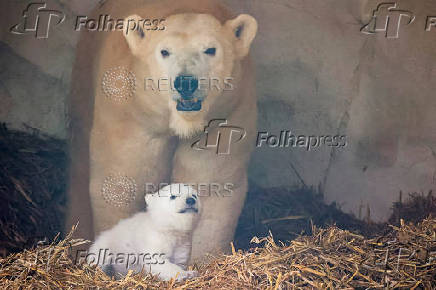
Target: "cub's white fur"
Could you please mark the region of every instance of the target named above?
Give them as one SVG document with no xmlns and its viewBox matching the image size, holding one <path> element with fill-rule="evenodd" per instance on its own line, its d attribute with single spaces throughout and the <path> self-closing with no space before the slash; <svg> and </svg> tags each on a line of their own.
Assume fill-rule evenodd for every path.
<svg viewBox="0 0 436 290">
<path fill-rule="evenodd" d="M 91 247 L 87 259 L 89 264 L 97 264 L 108 274 L 126 275 L 129 270 L 136 272 L 143 270 L 159 276 L 162 280 L 168 280 L 177 275 L 178 280 L 194 277 L 197 271 L 186 271 L 186 267 L 191 255 L 192 239 L 192 233 L 198 221 L 200 214 L 200 201 L 196 190 L 185 184 L 171 184 L 152 194 L 146 194 L 145 199 L 147 206 L 146 212 L 140 212 L 127 219 L 122 220 L 111 229 L 102 232 Z"/>
</svg>

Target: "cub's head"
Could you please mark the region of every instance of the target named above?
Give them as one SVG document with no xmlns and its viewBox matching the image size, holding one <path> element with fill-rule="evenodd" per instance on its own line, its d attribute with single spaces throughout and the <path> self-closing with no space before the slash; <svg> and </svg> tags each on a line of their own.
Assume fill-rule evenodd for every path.
<svg viewBox="0 0 436 290">
<path fill-rule="evenodd" d="M 181 184 L 171 184 L 164 187 L 158 191 L 152 194 L 146 194 L 145 199 L 147 206 L 147 211 L 152 217 L 156 224 L 165 227 L 174 228 L 180 230 L 189 230 L 193 228 L 198 220 L 200 215 L 200 200 L 197 191 L 189 185 L 179 183 Z"/>
<path fill-rule="evenodd" d="M 131 52 L 136 58 L 135 71 L 143 74 L 144 82 L 144 91 L 138 92 L 138 96 L 148 97 L 148 106 L 155 108 L 164 105 L 168 108 L 162 108 L 162 112 L 169 114 L 169 126 L 178 135 L 182 137 L 188 137 L 204 128 L 207 123 L 206 117 L 209 111 L 219 112 L 222 107 L 235 102 L 234 98 L 239 97 L 228 93 L 223 95 L 224 91 L 234 89 L 237 76 L 235 70 L 240 61 L 248 54 L 250 46 L 257 32 L 257 21 L 251 16 L 242 14 L 221 24 L 215 17 L 208 14 L 177 14 L 169 17 L 165 20 L 165 29 L 157 31 L 149 32 L 139 28 L 124 34 Z M 133 19 L 139 22 L 142 17 L 135 15 L 128 16 L 126 21 Z"/>
</svg>

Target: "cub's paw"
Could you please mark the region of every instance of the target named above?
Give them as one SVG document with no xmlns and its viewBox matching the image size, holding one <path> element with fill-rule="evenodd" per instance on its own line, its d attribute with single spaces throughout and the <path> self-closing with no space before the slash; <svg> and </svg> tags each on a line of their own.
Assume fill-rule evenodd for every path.
<svg viewBox="0 0 436 290">
<path fill-rule="evenodd" d="M 193 278 L 198 276 L 198 272 L 196 271 L 182 271 L 184 272 L 180 272 L 177 276 L 177 281 L 182 281 L 184 280 Z"/>
</svg>

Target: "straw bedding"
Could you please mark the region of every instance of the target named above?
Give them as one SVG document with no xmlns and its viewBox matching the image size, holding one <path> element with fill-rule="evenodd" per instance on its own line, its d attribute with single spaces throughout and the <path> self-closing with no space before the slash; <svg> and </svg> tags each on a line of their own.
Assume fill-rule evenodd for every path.
<svg viewBox="0 0 436 290">
<path fill-rule="evenodd" d="M 34 129 L 28 128 L 25 132 L 6 129 L 5 124 L 0 124 L 0 257 L 5 257 L 8 253 L 19 251 L 34 244 L 39 240 L 45 238 L 52 239 L 62 228 L 65 200 L 65 188 L 67 155 L 65 149 L 65 142 L 45 135 Z"/>
<path fill-rule="evenodd" d="M 199 270 L 199 277 L 183 282 L 160 282 L 155 276 L 139 274 L 127 275 L 123 280 L 114 280 L 107 276 L 97 268 L 93 268 L 85 264 L 74 264 L 70 257 L 70 247 L 83 243 L 83 240 L 72 240 L 69 235 L 62 241 L 11 255 L 5 259 L 0 260 L 0 288 L 5 289 L 26 288 L 30 289 L 85 288 L 89 289 L 110 288 L 128 289 L 134 287 L 140 289 L 173 289 L 278 289 L 311 288 L 349 289 L 353 288 L 368 289 L 386 288 L 421 289 L 436 289 L 436 219 L 429 218 L 416 225 L 402 222 L 400 227 L 392 227 L 392 231 L 385 235 L 370 239 L 345 231 L 333 226 L 326 229 L 314 228 L 312 236 L 301 236 L 294 240 L 287 246 L 277 243 L 271 236 L 261 239 L 254 237 L 252 241 L 260 245 L 247 251 L 235 250 L 229 255 L 221 255 L 213 258 L 209 264 L 193 266 Z"/>
</svg>

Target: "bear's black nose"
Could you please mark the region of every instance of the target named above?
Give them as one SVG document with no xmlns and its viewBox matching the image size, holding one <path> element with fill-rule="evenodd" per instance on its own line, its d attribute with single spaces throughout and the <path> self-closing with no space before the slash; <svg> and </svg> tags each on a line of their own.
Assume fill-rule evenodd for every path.
<svg viewBox="0 0 436 290">
<path fill-rule="evenodd" d="M 179 93 L 183 99 L 187 99 L 188 100 L 193 98 L 192 94 L 197 90 L 198 86 L 198 79 L 195 77 L 191 75 L 180 75 L 178 76 L 177 76 L 174 82 L 174 87 Z"/>
<path fill-rule="evenodd" d="M 191 206 L 195 204 L 196 202 L 194 198 L 193 198 L 190 197 L 186 199 L 186 204 L 187 204 Z"/>
</svg>

